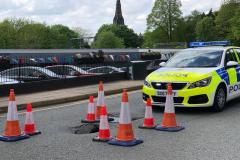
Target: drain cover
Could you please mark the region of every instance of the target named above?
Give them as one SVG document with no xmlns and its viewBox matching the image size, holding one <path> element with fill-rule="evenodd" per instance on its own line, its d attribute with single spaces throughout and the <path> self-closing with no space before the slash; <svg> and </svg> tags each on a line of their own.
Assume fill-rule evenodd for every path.
<svg viewBox="0 0 240 160">
<path fill-rule="evenodd" d="M 74 134 L 86 134 L 95 133 L 99 131 L 99 125 L 97 124 L 82 124 L 82 125 L 74 127 L 71 127 L 71 132 Z"/>
</svg>

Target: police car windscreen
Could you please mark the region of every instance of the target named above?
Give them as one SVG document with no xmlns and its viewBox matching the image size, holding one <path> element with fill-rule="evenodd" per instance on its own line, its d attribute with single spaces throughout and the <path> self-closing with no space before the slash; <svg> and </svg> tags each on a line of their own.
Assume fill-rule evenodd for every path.
<svg viewBox="0 0 240 160">
<path fill-rule="evenodd" d="M 178 53 L 173 57 L 172 57 L 166 65 L 166 67 L 177 68 L 196 68 L 213 67 L 218 67 L 221 63 L 223 52 L 224 51 L 216 50 L 186 50 Z"/>
</svg>

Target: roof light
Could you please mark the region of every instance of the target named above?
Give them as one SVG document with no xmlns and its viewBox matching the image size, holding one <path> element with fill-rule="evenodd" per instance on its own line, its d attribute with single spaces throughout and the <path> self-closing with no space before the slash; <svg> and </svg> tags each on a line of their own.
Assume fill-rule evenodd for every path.
<svg viewBox="0 0 240 160">
<path fill-rule="evenodd" d="M 211 42 L 190 42 L 189 45 L 191 47 L 200 47 L 215 46 L 226 46 L 230 45 L 230 41 L 213 41 Z"/>
</svg>

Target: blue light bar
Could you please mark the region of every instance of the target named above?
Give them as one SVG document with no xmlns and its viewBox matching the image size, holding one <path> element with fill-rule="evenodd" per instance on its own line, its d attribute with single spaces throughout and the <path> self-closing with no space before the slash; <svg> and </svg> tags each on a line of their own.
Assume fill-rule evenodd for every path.
<svg viewBox="0 0 240 160">
<path fill-rule="evenodd" d="M 230 45 L 230 41 L 213 41 L 211 42 L 190 42 L 189 45 L 191 47 L 200 47 L 215 46 L 226 46 Z"/>
</svg>

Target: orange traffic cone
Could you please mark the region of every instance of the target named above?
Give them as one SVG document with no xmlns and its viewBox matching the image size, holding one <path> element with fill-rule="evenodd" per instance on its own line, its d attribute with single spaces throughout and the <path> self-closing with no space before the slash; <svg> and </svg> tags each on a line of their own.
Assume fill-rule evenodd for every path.
<svg viewBox="0 0 240 160">
<path fill-rule="evenodd" d="M 162 122 L 162 125 L 158 125 L 155 129 L 161 131 L 163 131 L 176 132 L 184 129 L 186 127 L 181 126 L 177 126 L 175 111 L 174 105 L 172 92 L 172 88 L 171 84 L 168 84 L 167 95 L 166 100 L 165 109 Z"/>
<path fill-rule="evenodd" d="M 118 128 L 117 134 L 116 138 L 110 140 L 108 143 L 112 145 L 125 146 L 125 147 L 139 145 L 137 144 L 143 143 L 143 140 L 135 138 L 132 124 L 131 119 L 131 118 L 128 101 L 128 95 L 126 90 L 124 90 L 122 95 L 122 99 L 120 116 Z"/>
<path fill-rule="evenodd" d="M 96 120 L 95 110 L 94 103 L 94 97 L 92 96 L 90 96 L 89 99 L 88 109 L 87 114 L 84 120 L 81 121 L 84 123 L 96 123 L 100 121 L 98 120 Z"/>
<path fill-rule="evenodd" d="M 149 98 L 148 97 L 147 101 L 145 113 L 145 116 L 144 121 L 142 126 L 139 126 L 139 128 L 144 129 L 152 129 L 156 127 L 155 124 L 152 112 L 152 108 L 151 99 Z"/>
<path fill-rule="evenodd" d="M 24 133 L 31 136 L 41 134 L 41 132 L 36 129 L 36 126 L 33 118 L 32 109 L 32 105 L 29 103 L 28 102 L 26 109 L 27 110 L 26 115 L 24 130 Z"/>
<path fill-rule="evenodd" d="M 99 122 L 101 109 L 102 106 L 107 106 L 105 105 L 104 94 L 104 90 L 103 83 L 104 82 L 100 81 L 99 86 L 98 96 L 96 108 L 96 120 L 98 120 Z M 114 118 L 110 117 L 108 117 L 108 121 L 114 121 Z"/>
<path fill-rule="evenodd" d="M 13 89 L 10 90 L 9 101 L 8 107 L 7 120 L 5 126 L 5 127 L 4 131 L 2 135 L 0 135 L 0 140 L 3 141 L 11 142 L 21 140 L 28 138 L 29 138 L 29 136 L 21 133 L 21 132 L 18 115 L 17 110 L 15 94 Z"/>
<path fill-rule="evenodd" d="M 96 119 L 100 119 L 100 117 L 101 107 L 105 105 L 104 96 L 104 90 L 103 83 L 101 80 L 99 84 L 98 96 L 96 110 Z"/>
<path fill-rule="evenodd" d="M 101 109 L 100 122 L 99 129 L 99 133 L 97 137 L 93 138 L 93 141 L 101 142 L 105 142 L 109 141 L 110 137 L 110 130 L 108 121 L 107 112 L 106 106 L 102 106 Z"/>
</svg>

